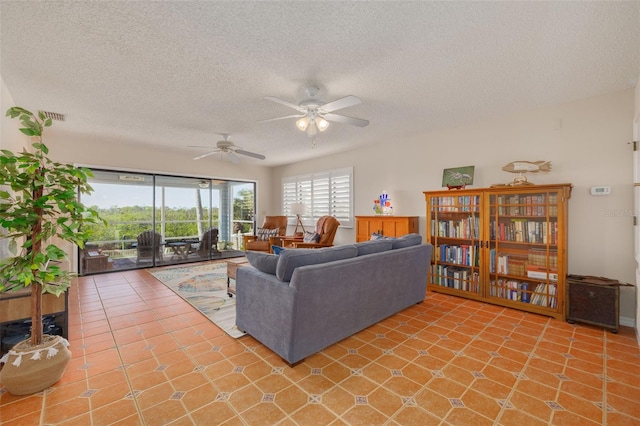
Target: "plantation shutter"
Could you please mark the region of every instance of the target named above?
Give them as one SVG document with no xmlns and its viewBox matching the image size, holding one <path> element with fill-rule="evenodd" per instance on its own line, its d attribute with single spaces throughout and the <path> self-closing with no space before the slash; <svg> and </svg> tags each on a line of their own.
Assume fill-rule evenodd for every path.
<svg viewBox="0 0 640 426">
<path fill-rule="evenodd" d="M 352 217 L 353 213 L 352 202 L 353 198 L 352 191 L 352 179 L 353 173 L 352 168 L 341 169 L 301 176 L 282 178 L 282 208 L 283 214 L 289 216 L 289 224 L 293 225 L 296 221 L 292 213 L 291 206 L 295 203 L 302 202 L 306 207 L 306 213 L 301 217 L 304 224 L 313 227 L 321 216 L 331 215 L 337 218 L 343 227 L 353 227 Z"/>
</svg>

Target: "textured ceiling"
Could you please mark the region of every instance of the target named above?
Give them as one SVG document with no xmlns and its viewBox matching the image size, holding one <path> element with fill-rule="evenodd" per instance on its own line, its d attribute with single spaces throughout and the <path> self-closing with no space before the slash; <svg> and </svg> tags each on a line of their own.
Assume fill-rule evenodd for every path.
<svg viewBox="0 0 640 426">
<path fill-rule="evenodd" d="M 222 133 L 230 133 L 232 140 L 246 150 L 266 154 L 265 162 L 245 157 L 243 161 L 266 165 L 284 164 L 379 142 L 400 139 L 442 128 L 553 104 L 561 103 L 633 87 L 640 72 L 640 2 L 196 2 L 68 2 L 0 1 L 1 46 L 0 73 L 17 105 L 66 114 L 66 122 L 55 126 L 60 131 L 83 135 L 116 137 L 135 143 L 198 154 L 207 152 L 187 145 L 214 145 Z M 371 121 L 370 126 L 362 128 L 335 123 L 317 139 L 314 149 L 304 133 L 295 129 L 294 119 L 260 123 L 256 121 L 296 113 L 290 108 L 262 99 L 270 95 L 296 103 L 304 98 L 304 86 L 319 86 L 324 102 L 355 94 L 363 103 L 337 112 Z"/>
</svg>

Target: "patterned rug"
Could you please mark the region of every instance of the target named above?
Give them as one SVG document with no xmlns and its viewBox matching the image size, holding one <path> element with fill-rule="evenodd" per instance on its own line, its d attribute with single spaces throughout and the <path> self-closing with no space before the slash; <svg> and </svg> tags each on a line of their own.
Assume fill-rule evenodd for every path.
<svg viewBox="0 0 640 426">
<path fill-rule="evenodd" d="M 172 267 L 150 269 L 150 273 L 164 284 L 210 319 L 215 324 L 232 337 L 237 338 L 245 335 L 235 326 L 236 310 L 235 298 L 228 297 L 227 290 L 226 262 L 215 262 Z M 232 279 L 231 283 L 233 288 L 234 283 Z"/>
</svg>

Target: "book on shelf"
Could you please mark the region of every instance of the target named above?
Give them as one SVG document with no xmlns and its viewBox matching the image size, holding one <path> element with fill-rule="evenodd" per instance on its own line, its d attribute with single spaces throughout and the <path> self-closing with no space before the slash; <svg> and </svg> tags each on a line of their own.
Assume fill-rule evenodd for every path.
<svg viewBox="0 0 640 426">
<path fill-rule="evenodd" d="M 528 265 L 526 269 L 527 269 L 527 277 L 529 278 L 546 280 L 557 281 L 558 279 L 558 272 L 556 268 L 552 268 L 548 269 L 547 268 L 533 265 Z"/>
<path fill-rule="evenodd" d="M 530 303 L 535 305 L 553 308 L 557 308 L 557 299 L 556 295 L 557 291 L 557 288 L 555 284 L 549 284 L 540 283 L 536 287 L 532 296 Z"/>
<path fill-rule="evenodd" d="M 479 272 L 473 272 L 469 269 L 452 266 L 440 265 L 431 265 L 431 284 L 450 288 L 458 290 L 468 291 L 478 293 L 479 289 Z"/>
</svg>

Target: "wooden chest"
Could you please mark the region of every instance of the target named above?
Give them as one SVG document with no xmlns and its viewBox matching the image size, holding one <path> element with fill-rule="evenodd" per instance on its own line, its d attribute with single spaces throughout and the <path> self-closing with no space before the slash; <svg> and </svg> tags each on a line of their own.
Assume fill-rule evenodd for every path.
<svg viewBox="0 0 640 426">
<path fill-rule="evenodd" d="M 619 302 L 620 286 L 625 284 L 615 280 L 599 277 L 589 276 L 569 275 L 567 279 L 566 292 L 567 307 L 566 320 L 571 323 L 581 322 L 600 326 L 611 329 L 612 332 L 617 333 L 619 326 Z"/>
</svg>

